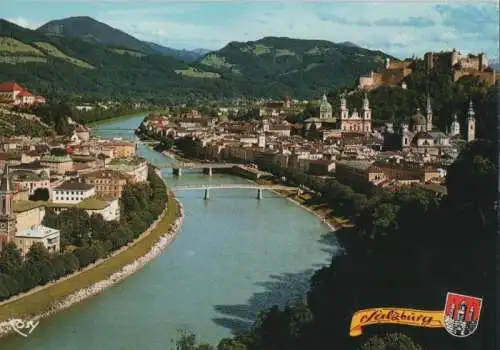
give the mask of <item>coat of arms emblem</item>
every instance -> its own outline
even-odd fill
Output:
[[[465,337],[471,335],[477,328],[479,320],[482,302],[482,298],[473,297],[455,293],[448,292],[444,312],[444,324],[445,328],[451,335],[459,337]]]

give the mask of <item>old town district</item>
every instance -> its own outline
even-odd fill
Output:
[[[334,117],[331,103],[324,97],[314,103],[318,104],[317,115],[295,123],[287,122],[287,116],[303,112],[309,101],[297,101],[287,97],[282,101],[261,101],[257,103],[258,118],[247,122],[231,120],[227,117],[238,112],[238,106],[218,107],[217,116],[206,116],[194,109],[186,113],[149,114],[138,128],[143,134],[158,141],[171,140],[176,150],[203,160],[244,164],[246,169],[277,167],[294,170],[324,178],[333,176],[342,182],[357,188],[369,189],[375,187],[394,189],[400,186],[418,186],[439,196],[445,194],[444,180],[447,166],[452,163],[463,146],[474,139],[476,122],[473,103],[469,103],[464,126],[455,117],[447,132],[438,131],[433,124],[432,100],[427,96],[427,103],[399,125],[388,123],[379,128],[373,128],[370,100],[365,96],[361,106],[349,105],[348,96],[343,96],[338,100],[340,113]],[[24,256],[34,243],[42,243],[51,253],[60,251],[60,233],[57,229],[45,226],[41,223],[48,209],[59,213],[70,208],[80,208],[91,214],[100,214],[106,221],[119,220],[120,212],[119,200],[125,184],[147,181],[148,165],[146,161],[136,156],[138,142],[124,140],[120,138],[104,139],[93,137],[91,128],[74,123],[74,131],[70,137],[32,138],[20,135],[0,138],[0,248],[9,242],[14,242]]]
[[[438,196],[447,193],[444,184],[447,166],[451,164],[465,145],[475,139],[476,118],[472,100],[465,111],[465,125],[460,123],[456,114],[447,132],[439,131],[433,123],[432,98],[427,96],[426,104],[415,110],[414,114],[397,125],[389,121],[379,128],[373,128],[371,103],[366,95],[361,106],[349,105],[348,96],[344,95],[338,100],[340,114],[334,117],[332,105],[325,96],[317,102],[317,115],[299,122],[288,122],[287,117],[302,112],[309,101],[293,100],[287,97],[282,101],[263,101],[258,105],[255,120],[244,122],[231,121],[227,116],[238,114],[238,107],[219,107],[217,117],[205,117],[195,110],[178,115],[149,115],[139,128],[149,138],[172,143],[181,154],[203,160],[243,164],[262,170],[277,168],[289,169],[324,178],[334,176],[338,180],[355,188],[368,191],[373,187],[391,190],[401,186],[417,186]]]
[[[119,139],[107,140],[90,138],[91,130],[79,124],[70,139],[56,138],[50,140],[19,136],[1,139],[0,165],[3,171],[0,177],[0,248],[13,241],[24,257],[34,243],[42,243],[51,254],[60,251],[60,233],[57,229],[44,226],[42,222],[47,210],[59,213],[70,208],[79,208],[85,210],[89,215],[100,214],[105,221],[120,220],[119,199],[126,184],[147,181],[148,165],[143,159],[136,157],[136,142]]]

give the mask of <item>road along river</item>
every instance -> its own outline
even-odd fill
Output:
[[[165,251],[142,270],[98,295],[73,306],[47,319],[42,319],[36,329],[26,338],[16,334],[0,340],[0,349],[13,350],[88,350],[135,350],[140,349],[163,350],[173,348],[179,329],[189,329],[196,332],[198,339],[217,345],[219,339],[248,328],[260,310],[275,304],[283,305],[288,301],[306,293],[312,271],[330,262],[332,253],[338,251],[335,242],[326,238],[330,230],[314,216],[285,199],[266,191],[262,200],[256,200],[256,189],[213,189],[208,201],[203,200],[203,190],[177,191],[176,195],[184,206],[185,221],[176,239]],[[211,177],[196,171],[185,170],[180,178],[173,177],[169,169],[161,171],[171,187],[194,184],[230,184],[249,183],[243,179],[229,175],[215,174]],[[138,126],[145,115],[141,114],[125,119],[118,119],[101,124],[94,131],[97,136],[135,138],[132,130]],[[171,160],[141,144],[139,154],[152,163],[164,163]]]

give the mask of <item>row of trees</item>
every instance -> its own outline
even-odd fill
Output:
[[[466,349],[495,348],[495,324],[497,296],[494,284],[495,279],[496,202],[498,171],[496,164],[495,145],[487,140],[478,140],[469,144],[448,170],[447,181],[448,194],[442,201],[415,187],[405,187],[395,192],[380,191],[369,195],[358,193],[334,179],[324,180],[295,171],[270,167],[266,169],[297,183],[305,185],[321,193],[322,199],[332,207],[335,215],[349,217],[355,227],[340,229],[335,234],[343,249],[341,253],[333,257],[330,266],[318,270],[312,278],[309,292],[305,300],[292,301],[283,309],[275,307],[263,311],[249,331],[220,341],[217,350],[268,350],[284,349],[291,350],[314,349],[407,349]],[[349,322],[354,312],[365,308],[391,306],[430,310],[443,310],[447,291],[484,298],[479,329],[468,338],[453,338],[443,329],[431,329],[389,325],[367,327],[361,337],[349,337]],[[178,342],[177,349],[190,350],[215,349],[207,344],[197,345],[193,334],[184,334]]]
[[[41,243],[34,244],[23,261],[19,251],[13,243],[7,244],[0,253],[0,301],[19,293],[49,282],[87,266],[102,258],[106,257],[114,251],[134,240],[147,229],[163,210],[167,199],[165,184],[162,179],[150,168],[148,182],[126,185],[123,191],[120,205],[121,211],[120,221],[105,221],[100,214],[89,215],[84,209],[72,208],[57,214],[52,210],[48,209],[43,221],[43,225],[59,229],[61,236],[61,254],[50,254]]]

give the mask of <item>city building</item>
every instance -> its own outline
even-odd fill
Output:
[[[73,161],[69,155],[60,156],[52,155],[44,155],[41,157],[40,164],[43,166],[48,166],[52,173],[59,174],[64,174],[69,171],[73,171]]]
[[[17,232],[15,236],[14,242],[20,251],[23,257],[28,253],[32,245],[36,243],[40,243],[44,245],[47,249],[49,253],[56,253],[60,251],[60,231],[56,229],[47,227],[42,225],[39,225],[25,230],[21,232]]]
[[[147,181],[148,173],[148,167],[147,162],[140,158],[135,157],[131,158],[116,158],[111,161],[106,167],[108,169],[116,171],[133,176],[136,182],[142,182]]]
[[[96,190],[95,186],[86,183],[73,181],[66,181],[59,186],[52,189],[52,193],[51,198],[53,203],[62,203],[75,204],[79,203],[88,198],[92,197],[96,195]]]
[[[90,185],[95,186],[96,193],[97,198],[110,197],[120,198],[122,194],[124,186],[129,183],[135,182],[134,176],[109,169],[95,171],[84,175],[83,176],[84,182]]]
[[[58,214],[70,208],[76,208],[85,210],[90,217],[93,214],[98,214],[102,215],[103,219],[107,221],[119,220],[120,214],[119,199],[117,198],[102,199],[94,198],[88,198],[78,203],[63,203],[47,202],[47,207],[52,209]]]
[[[372,129],[372,122],[371,117],[372,113],[366,93],[363,102],[362,110],[359,114],[356,108],[353,109],[351,114],[349,114],[349,109],[347,105],[347,101],[345,95],[341,96],[340,107],[341,119],[340,117],[341,128],[342,133],[343,132],[371,133]]]
[[[0,251],[6,243],[14,242],[24,256],[29,250],[34,243],[40,242],[52,253],[59,251],[60,247],[60,231],[43,226],[42,227],[41,223],[45,214],[43,207],[40,203],[27,201],[15,204],[13,200],[13,192],[10,182],[9,169],[6,165],[4,171],[0,179]]]

